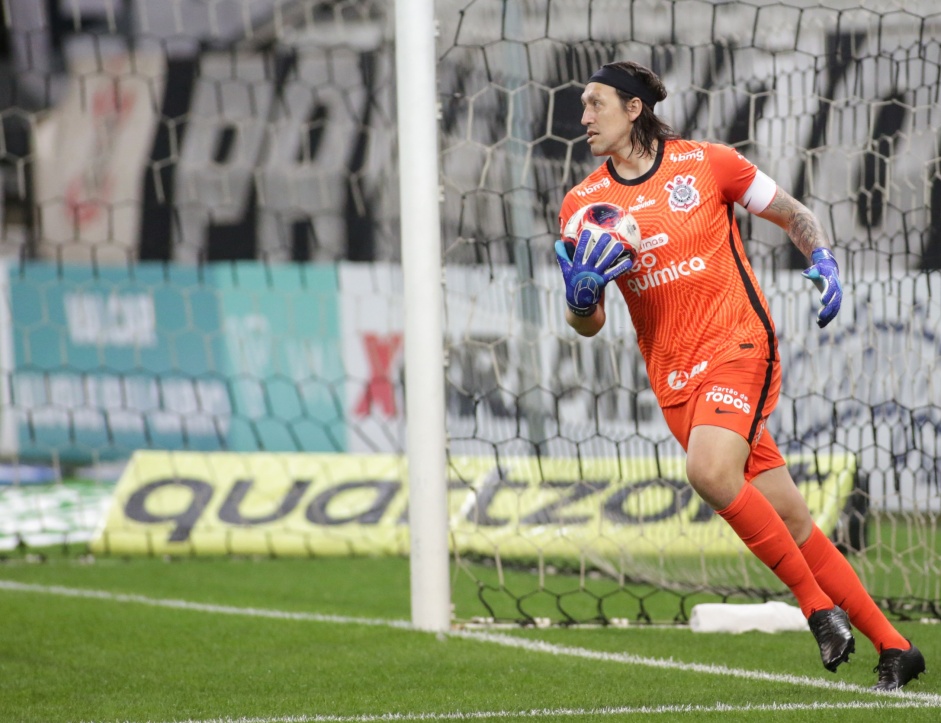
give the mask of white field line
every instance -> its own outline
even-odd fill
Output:
[[[156,598],[132,594],[123,594],[97,590],[28,584],[0,580],[0,590],[18,591],[71,597],[97,599],[123,603],[133,603],[157,607],[179,609],[217,614],[237,615],[277,619],[306,621],[339,624],[348,624],[407,629],[412,629],[412,625],[405,621],[382,619],[376,619],[254,608],[248,608],[201,603],[181,600]]]
[[[626,707],[609,707],[589,709],[573,708],[457,712],[441,713],[392,713],[352,716],[324,715],[306,715],[279,717],[246,717],[179,720],[165,723],[379,723],[401,721],[453,721],[503,719],[536,719],[548,717],[614,716],[662,714],[666,715],[699,714],[708,713],[834,711],[879,710],[883,711],[928,708],[935,706],[915,701],[854,701],[843,703],[775,703],[735,706],[718,703],[713,706],[686,705]]]
[[[517,716],[579,715],[618,714],[629,712],[681,712],[787,710],[815,710],[819,709],[899,707],[918,708],[941,708],[941,695],[903,691],[880,693],[863,686],[809,677],[780,674],[641,656],[625,653],[613,653],[555,644],[503,634],[463,630],[455,630],[444,634],[451,637],[540,653],[640,666],[803,686],[841,692],[861,693],[884,698],[866,703],[830,704],[815,703],[798,706],[779,705],[775,707],[755,706],[726,707],[672,706],[657,708],[634,708],[513,712],[502,711],[437,714],[388,714],[354,717],[326,716],[309,716],[278,718],[231,718],[203,720],[198,723],[343,723],[358,721],[405,720],[452,720]],[[228,606],[76,588],[30,584],[0,580],[0,590],[83,598],[209,613],[336,624],[375,626],[408,630],[415,629],[407,621],[355,617]]]
[[[461,637],[524,650],[609,662],[617,662],[637,666],[684,671],[776,683],[785,683],[834,691],[858,693],[919,701],[929,707],[941,707],[941,695],[901,691],[886,693],[874,691],[867,687],[836,681],[831,682],[824,679],[734,668],[726,666],[683,662],[670,659],[644,657],[626,653],[612,653],[553,644],[542,641],[500,634],[478,632],[468,633],[458,631],[448,634],[453,637]]]

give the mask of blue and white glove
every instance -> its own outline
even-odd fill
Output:
[[[624,252],[624,246],[618,241],[612,241],[610,234],[602,234],[595,245],[589,248],[591,233],[588,229],[582,231],[577,244],[567,243],[560,240],[555,242],[555,252],[565,283],[566,301],[573,314],[584,317],[591,316],[595,311],[607,283],[630,270],[634,260]]]
[[[831,252],[823,247],[813,250],[811,258],[813,265],[802,273],[804,277],[811,280],[820,292],[822,306],[817,316],[817,323],[819,327],[823,328],[836,316],[840,308],[842,299],[842,289],[837,262]]]

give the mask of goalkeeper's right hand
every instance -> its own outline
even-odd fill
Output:
[[[593,247],[589,247],[592,232],[586,228],[580,235],[577,244],[560,240],[555,242],[555,252],[565,283],[566,301],[571,311],[577,316],[585,317],[593,315],[607,283],[630,270],[633,264],[632,258],[624,253],[624,246],[620,241],[612,239],[611,234],[603,233]]]

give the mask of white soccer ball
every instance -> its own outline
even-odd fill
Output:
[[[617,205],[605,202],[598,202],[581,207],[573,214],[566,223],[562,233],[563,240],[576,245],[583,231],[587,229],[592,233],[585,254],[594,247],[601,235],[607,233],[615,240],[620,241],[624,248],[624,253],[633,259],[637,257],[641,242],[639,226],[631,214]]]

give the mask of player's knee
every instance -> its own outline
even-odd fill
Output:
[[[812,532],[814,523],[809,511],[805,504],[803,505],[793,505],[781,507],[776,505],[776,510],[784,522],[796,544],[801,545],[809,538]]]
[[[694,490],[711,506],[715,509],[722,509],[728,506],[734,500],[744,483],[743,471],[735,469],[724,463],[722,459],[714,455],[710,456],[702,455],[689,455],[686,464],[687,477]]]
[[[718,456],[713,455],[691,454],[687,457],[686,466],[687,476],[693,486],[714,486],[720,484],[734,474],[734,470],[729,469]]]

